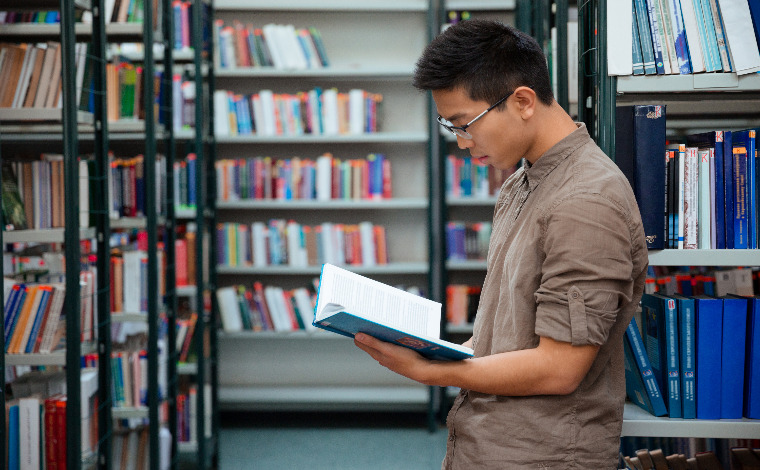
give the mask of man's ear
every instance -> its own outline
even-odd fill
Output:
[[[535,112],[535,109],[537,105],[537,96],[534,90],[526,86],[521,86],[516,89],[514,93],[515,98],[514,99],[517,104],[520,115],[523,120],[526,120],[531,118]]]

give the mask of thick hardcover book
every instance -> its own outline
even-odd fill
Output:
[[[721,344],[723,320],[723,303],[721,299],[704,296],[695,296],[696,304],[696,377],[697,419],[719,419],[721,415]]]
[[[721,359],[721,418],[728,419],[741,419],[743,412],[743,403],[745,363],[745,352],[748,311],[748,303],[747,298],[730,295],[723,299],[723,327]]]
[[[696,355],[695,342],[695,299],[678,295],[673,295],[669,297],[676,299],[678,312],[679,353],[680,365],[681,397],[682,405],[682,417],[686,419],[692,419],[696,418],[696,400],[695,359]]]
[[[682,414],[680,377],[678,323],[676,300],[656,294],[644,294],[641,301],[642,309],[642,317],[645,325],[643,338],[645,342],[646,350],[659,385],[663,393],[670,418],[680,418]]]
[[[636,323],[633,319],[626,329],[624,342],[626,353],[626,391],[630,399],[655,416],[663,416],[668,413],[661,392],[650,363]]]
[[[746,214],[747,244],[745,248],[754,249],[758,247],[757,227],[758,223],[757,216],[757,187],[758,183],[756,157],[756,130],[751,129],[732,132],[732,137],[735,157],[734,161],[735,171],[734,181],[736,185],[743,183],[743,191],[735,187],[733,192],[737,195],[743,192],[745,200],[742,205]],[[737,160],[741,153],[736,153],[737,148],[746,150],[746,162]],[[735,209],[739,208],[740,204],[735,200]]]
[[[431,359],[442,360],[459,360],[473,357],[473,351],[469,348],[439,339],[441,314],[441,304],[348,271],[330,264],[323,264],[313,324],[318,327],[339,334],[350,337],[362,332],[381,340],[410,348]]]
[[[750,297],[749,301],[745,355],[746,364],[745,371],[745,384],[743,410],[745,418],[760,419],[760,297]]]
[[[653,105],[634,105],[616,107],[616,162],[628,179],[635,194],[642,218],[648,249],[665,249],[666,224],[665,165],[665,106]]]
[[[734,133],[733,162],[734,171],[733,176],[734,204],[734,218],[733,222],[734,230],[734,249],[748,249],[748,238],[747,189],[747,149],[742,142],[738,141],[738,133]]]

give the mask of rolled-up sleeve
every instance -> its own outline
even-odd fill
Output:
[[[633,293],[632,264],[631,220],[627,213],[612,200],[599,193],[575,195],[558,203],[544,214],[540,221],[542,242],[537,246],[544,247],[540,288],[534,293],[537,305],[535,333],[539,336],[543,336],[575,345],[600,345],[604,344],[622,306],[630,301]]]

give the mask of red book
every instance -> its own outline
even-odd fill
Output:
[[[188,264],[187,240],[183,239],[177,239],[175,242],[175,266],[176,286],[184,286],[188,285]]]

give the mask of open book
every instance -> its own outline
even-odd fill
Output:
[[[431,359],[442,360],[458,360],[473,357],[472,349],[439,339],[440,334],[441,304],[362,276],[329,264],[323,264],[315,313],[314,326],[346,336],[352,337],[359,332],[365,333],[378,339],[410,348]]]

